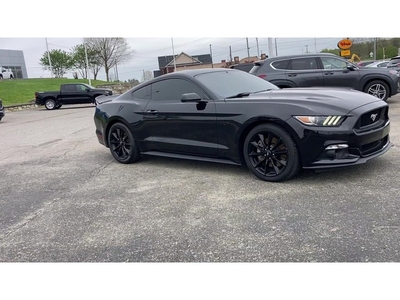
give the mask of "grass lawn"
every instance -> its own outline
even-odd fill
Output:
[[[60,84],[69,83],[84,83],[88,84],[88,80],[84,79],[53,78],[44,78],[42,79],[21,79],[7,80],[9,79],[0,80],[0,98],[2,101],[4,106],[8,106],[20,104],[26,104],[31,103],[31,101],[35,99],[35,92],[44,91],[55,91],[60,90]],[[103,84],[107,84],[107,82],[98,80],[91,80],[91,85],[95,87],[96,85]],[[110,81],[109,84],[113,84]]]

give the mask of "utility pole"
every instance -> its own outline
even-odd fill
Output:
[[[53,73],[51,61],[50,56],[48,45],[47,38],[45,38],[46,44],[47,52],[49,63],[51,75],[51,77],[53,77]]]
[[[119,77],[117,65],[117,61],[115,65],[116,73],[116,80],[119,81]]]
[[[268,47],[269,57],[274,57],[275,55],[274,56],[273,45],[272,38],[268,38]]]
[[[86,42],[84,42],[85,58],[86,62],[87,76],[89,81],[89,85],[91,85],[91,82],[89,68],[88,60],[87,51]]]
[[[314,38],[315,54],[316,52],[317,54],[317,47],[316,38]]]
[[[231,46],[229,46],[230,59],[230,63],[232,63],[232,53]]]
[[[275,38],[275,55],[278,56],[277,42],[277,38]]]
[[[210,43],[209,47],[210,45],[210,51],[211,61],[211,65],[213,69],[213,65],[212,54],[212,48]]]
[[[248,59],[250,57],[249,48],[248,38],[246,38],[247,48]]]
[[[305,45],[306,49],[306,53],[309,53],[308,49],[308,45]]]
[[[258,38],[256,38],[257,52],[257,56],[259,59],[260,55],[259,46],[258,42]]]
[[[376,56],[377,48],[377,38],[374,38],[374,52],[373,50],[374,54],[374,60],[376,60],[377,54]]]
[[[176,62],[175,58],[174,49],[173,38],[171,38],[172,46],[173,53],[174,67],[174,72],[176,72]]]

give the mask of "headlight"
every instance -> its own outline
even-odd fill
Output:
[[[341,116],[295,116],[293,117],[302,123],[302,124],[314,126],[340,126],[343,121],[344,121],[345,117]]]

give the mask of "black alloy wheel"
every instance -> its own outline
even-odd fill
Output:
[[[300,166],[300,161],[297,147],[291,136],[282,128],[273,124],[262,124],[250,131],[245,140],[244,147],[244,156],[247,167],[259,178],[265,181],[277,182],[289,179],[298,173]]]
[[[130,130],[125,124],[121,123],[116,123],[111,126],[109,131],[108,140],[110,150],[112,155],[118,162],[126,164],[131,163],[136,161],[140,158],[140,154],[139,150]]]
[[[367,84],[364,89],[364,92],[374,96],[386,102],[389,96],[389,89],[388,85],[385,82],[378,80],[374,81],[373,81]]]

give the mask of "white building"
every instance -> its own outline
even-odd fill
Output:
[[[19,50],[6,50],[0,49],[0,67],[2,67],[6,69],[11,69],[13,73],[15,78],[28,78],[28,77],[24,56],[23,51]]]

